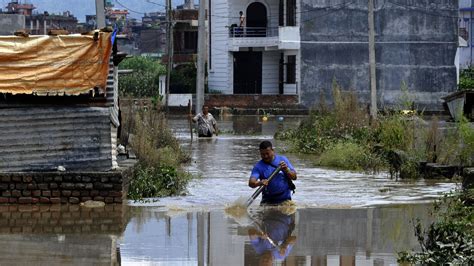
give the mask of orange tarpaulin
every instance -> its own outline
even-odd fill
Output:
[[[110,56],[112,48],[111,39],[111,33],[100,31],[98,40],[94,40],[93,35],[32,36],[28,37],[12,36],[0,36],[0,93],[9,93],[16,94],[21,93],[30,94],[35,93],[41,95],[48,93],[53,94],[78,94],[87,92],[97,86],[105,91]]]

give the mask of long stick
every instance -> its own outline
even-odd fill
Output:
[[[266,187],[264,186],[260,186],[247,201],[247,206],[248,208],[259,195],[263,190]],[[271,182],[271,181],[281,169],[280,165],[279,167],[278,167],[274,170],[268,179],[268,183]]]
[[[193,137],[192,120],[192,106],[191,99],[189,99],[188,104],[188,108],[189,116],[188,121],[189,119],[189,123],[191,138],[191,142],[193,141]]]

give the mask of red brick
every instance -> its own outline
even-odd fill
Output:
[[[21,197],[22,193],[21,195],[21,191],[17,190],[13,190],[11,193],[12,197]]]
[[[83,202],[90,200],[92,200],[92,198],[90,197],[82,197],[81,200]]]
[[[40,197],[39,201],[41,202],[39,203],[51,203],[50,199],[46,197]]]
[[[9,198],[9,202],[12,203],[17,203],[18,202],[18,198]]]
[[[42,191],[42,196],[47,197],[51,197],[51,191],[47,190],[46,191]]]
[[[122,197],[122,192],[120,191],[111,191],[110,193],[109,191],[109,196],[114,197]]]
[[[3,193],[2,191],[2,196],[5,197],[11,197],[11,192],[9,191],[4,191]]]
[[[112,197],[106,197],[105,200],[106,203],[113,203],[114,202],[114,198]]]
[[[32,190],[33,190],[37,189],[37,185],[35,184],[30,184],[32,183],[28,184],[27,185],[27,189]]]
[[[32,203],[35,204],[39,203],[39,198],[32,198]]]
[[[9,202],[9,198],[5,197],[0,197],[0,204],[10,203]]]
[[[30,197],[20,197],[18,201],[18,203],[23,204],[31,204],[32,202],[32,198]]]
[[[104,199],[104,198],[100,196],[97,196],[93,198],[95,201],[102,201],[103,203]]]
[[[56,197],[52,197],[54,198],[50,198],[51,203],[53,204],[57,204],[61,203],[61,199]]]

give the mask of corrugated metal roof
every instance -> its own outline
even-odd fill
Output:
[[[109,170],[112,166],[112,154],[110,109],[106,107],[33,107],[25,106],[25,108],[8,108],[0,109],[0,172],[29,171],[49,171],[54,170],[60,165],[65,167],[67,171],[82,171],[86,170],[97,171]]]

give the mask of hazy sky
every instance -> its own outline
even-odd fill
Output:
[[[38,12],[48,11],[50,13],[61,13],[64,11],[69,11],[77,17],[79,21],[84,22],[85,20],[85,15],[95,14],[95,0],[20,0],[20,2],[29,2],[36,6]],[[140,18],[146,13],[160,11],[164,10],[164,8],[165,0],[113,0],[116,9],[125,9],[125,6],[129,11],[130,15],[135,18]],[[0,0],[0,8],[4,8],[11,0]],[[184,0],[172,0],[174,6],[184,3]],[[196,5],[199,0],[195,0]]]

